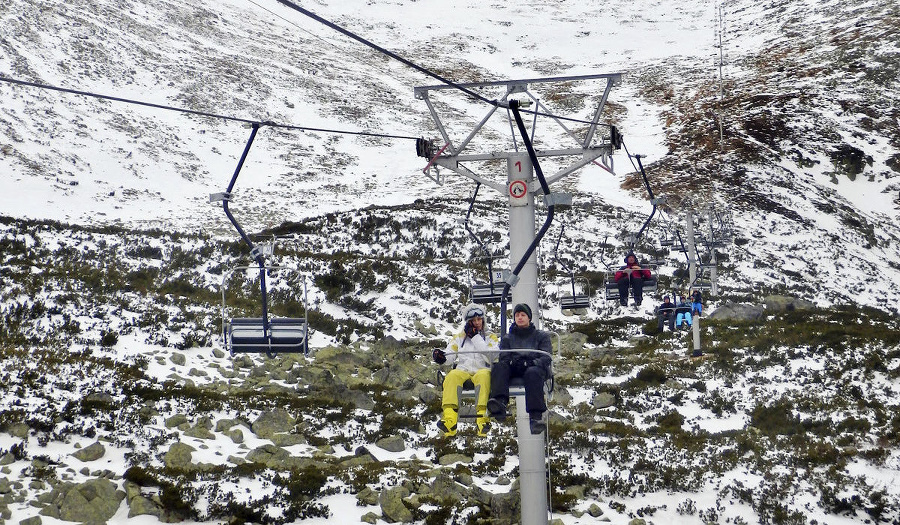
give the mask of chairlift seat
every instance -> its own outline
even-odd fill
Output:
[[[674,245],[674,240],[672,239],[664,239],[660,240],[660,246],[663,247],[669,247]]]
[[[711,290],[711,284],[708,282],[696,282],[690,286],[695,290],[706,291]]]
[[[590,307],[590,300],[589,295],[579,294],[577,295],[573,295],[565,296],[560,298],[560,305],[562,310],[572,310],[585,309]]]
[[[618,285],[614,278],[615,272],[609,272],[606,277],[606,281],[604,285],[605,291],[605,300],[619,300],[619,294]],[[644,295],[652,294],[656,293],[658,286],[658,278],[654,273],[651,277],[643,280],[642,291]],[[629,286],[629,295],[633,295],[631,292],[631,288]],[[652,271],[656,270],[653,268],[648,268]]]
[[[502,302],[503,296],[503,289],[506,283],[500,282],[477,284],[472,285],[470,297],[473,302],[481,304],[490,304]],[[507,294],[507,301],[512,301],[512,294],[511,289]]]
[[[263,318],[235,318],[226,324],[226,347],[232,355],[236,353],[265,353],[269,354],[282,353],[307,353],[307,321],[302,318],[269,318],[269,336],[264,332]]]

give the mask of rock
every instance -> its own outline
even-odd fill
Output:
[[[184,433],[186,436],[200,439],[211,440],[215,439],[215,436],[210,430],[199,425],[195,425],[195,426],[188,428]]]
[[[375,402],[367,393],[357,390],[348,389],[343,393],[344,399],[345,399],[353,404],[355,408],[363,410],[372,410],[376,407]]]
[[[592,503],[587,511],[589,515],[595,518],[599,517],[599,516],[603,515],[603,511],[596,503]]]
[[[172,444],[163,459],[165,466],[170,468],[182,470],[189,470],[192,466],[192,452],[196,450],[191,446],[177,441],[176,443]]]
[[[455,503],[464,499],[466,495],[466,489],[460,485],[446,474],[443,473],[436,476],[429,489],[431,496],[441,501],[451,500]]]
[[[498,476],[495,482],[497,485],[504,486],[510,485],[511,483],[510,479],[508,477],[504,475],[499,475],[501,476]]]
[[[277,433],[269,437],[273,444],[280,447],[284,447],[308,443],[304,435],[287,433]]]
[[[262,413],[253,423],[251,427],[252,431],[258,436],[262,438],[268,438],[277,433],[282,433],[291,431],[294,427],[296,423],[296,419],[283,409],[275,409]]]
[[[235,428],[236,429],[229,430],[224,432],[224,435],[230,438],[234,443],[238,444],[243,443],[244,439],[243,433],[241,429]]]
[[[96,404],[114,405],[115,401],[114,397],[110,394],[105,392],[92,392],[85,396],[84,401]]]
[[[764,313],[764,307],[759,305],[751,305],[735,303],[725,303],[717,308],[708,317],[712,319],[735,320],[756,320],[761,318]]]
[[[365,523],[372,524],[372,525],[376,524],[380,516],[372,512],[369,512],[362,516],[361,516],[360,520]]]
[[[564,525],[564,522],[559,518],[555,518],[551,520],[548,525]]]
[[[40,516],[34,516],[21,520],[18,525],[40,525],[42,524],[42,520]]]
[[[582,485],[577,485],[575,486],[570,486],[565,489],[565,494],[569,495],[574,496],[576,500],[583,500],[585,497],[585,487]]]
[[[608,392],[597,392],[593,397],[591,403],[594,408],[601,409],[610,407],[615,406],[616,400],[615,395]]]
[[[260,463],[270,466],[276,465],[282,462],[286,459],[290,457],[290,453],[284,449],[271,444],[265,444],[253,450],[246,455],[246,460],[249,462]]]
[[[768,311],[779,312],[801,310],[807,310],[815,308],[815,304],[809,301],[788,296],[778,295],[766,296],[764,300],[766,310]]]
[[[355,495],[359,505],[375,505],[378,503],[379,495],[376,491],[368,487],[366,487]]]
[[[231,429],[235,426],[241,425],[245,425],[245,423],[238,419],[219,419],[215,424],[215,431],[220,432],[224,432]]]
[[[173,352],[169,359],[173,363],[179,366],[184,366],[186,363],[186,358],[184,354],[177,352]]]
[[[408,523],[413,521],[413,514],[404,504],[403,499],[411,493],[404,487],[393,487],[382,491],[379,497],[379,503],[382,509],[382,513],[389,521],[394,522]]]
[[[123,491],[117,490],[115,485],[107,479],[95,479],[75,486],[66,492],[59,507],[59,518],[65,521],[71,521],[93,523],[105,523],[116,513],[125,495]]]
[[[16,460],[13,454],[9,453],[4,453],[0,459],[0,466],[4,466],[9,465],[15,462]]]
[[[105,455],[105,447],[98,441],[83,449],[79,450],[72,454],[76,458],[83,462],[95,461],[101,458]]]
[[[402,437],[398,436],[391,436],[378,440],[375,444],[379,447],[390,452],[402,452],[405,448],[405,443]]]
[[[629,521],[628,525],[646,525],[646,521],[640,518],[636,518]]]
[[[166,428],[175,428],[180,426],[189,422],[187,416],[183,414],[175,414],[164,421]]]
[[[492,520],[497,523],[511,523],[519,521],[521,512],[520,500],[518,491],[514,490],[503,494],[492,494],[490,507]]]
[[[153,501],[143,496],[136,496],[128,501],[129,510],[128,517],[130,518],[143,515],[148,515],[158,517],[160,517],[162,513],[160,506]]]
[[[21,439],[27,439],[29,435],[30,431],[30,427],[25,423],[20,422],[8,426],[6,431],[14,437]]]
[[[452,453],[450,454],[446,454],[440,457],[439,464],[444,465],[444,466],[459,462],[465,463],[467,464],[472,462],[474,460],[470,457],[462,454],[456,453]]]
[[[0,478],[0,495],[12,493],[12,488],[8,479],[4,477],[5,478]]]

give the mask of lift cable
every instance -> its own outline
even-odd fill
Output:
[[[51,85],[15,79],[0,74],[0,81],[24,86],[33,87],[106,100],[189,114],[206,117],[215,118],[252,125],[256,124],[291,130],[307,131],[364,136],[394,139],[417,140],[418,137],[359,131],[341,130],[284,124],[267,121],[260,121],[231,116],[176,107],[113,96],[94,93],[86,91],[60,87]]]
[[[294,10],[358,42],[402,63],[415,70],[439,81],[466,94],[475,99],[496,107],[509,108],[509,103],[504,104],[496,100],[492,100],[458,83],[454,82],[411,61],[348,30],[288,0],[276,0],[277,2]],[[565,117],[533,110],[529,110],[519,107],[520,112],[549,117],[556,119],[584,124],[593,124],[593,122],[580,119]]]

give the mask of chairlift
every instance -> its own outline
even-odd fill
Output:
[[[563,312],[569,312],[586,309],[590,307],[590,289],[588,280],[584,277],[576,275],[574,271],[567,268],[566,269],[570,277],[571,294],[565,296],[560,285],[558,288],[558,296],[560,303],[560,307]],[[559,246],[561,242],[565,229],[565,223],[563,223],[554,251],[554,260],[561,266],[566,267],[558,257]]]
[[[227,286],[233,274],[240,271],[257,270],[256,266],[239,266],[225,272],[220,289],[222,298],[222,330],[225,349],[233,356],[237,353],[266,353],[270,358],[279,353],[302,353],[308,355],[308,309],[306,280],[303,278],[303,301],[304,313],[303,317],[269,317],[267,330],[263,317],[232,318],[228,317],[227,296]],[[297,271],[289,267],[277,265],[265,265],[266,275],[271,271]]]
[[[488,274],[489,278],[488,282],[476,282],[473,278],[470,284],[470,296],[471,302],[482,304],[494,304],[502,302],[503,296],[503,292],[509,273],[509,269],[495,269],[493,266],[493,258],[487,256],[476,260],[486,260],[489,269]],[[507,301],[513,300],[511,291],[507,293]],[[470,265],[470,275],[474,275],[475,271]]]
[[[571,295],[563,295],[561,289],[559,297],[561,310],[566,311],[572,311],[590,308],[590,290],[588,280],[584,277],[577,277],[573,274],[571,278]]]
[[[469,264],[470,284],[470,298],[472,302],[480,304],[494,304],[503,302],[503,290],[509,275],[509,269],[497,268],[494,264],[494,258],[483,242],[470,228],[469,221],[481,183],[476,183],[463,224],[470,237],[476,242],[485,255],[474,260],[485,262],[487,267],[488,282],[479,282],[474,278],[475,272],[471,259]],[[512,294],[510,290],[507,294],[507,301],[512,301]]]
[[[265,257],[271,255],[274,248],[274,242],[270,245],[255,246],[229,209],[233,189],[254,140],[262,123],[254,123],[250,124],[252,130],[231,180],[225,192],[210,194],[210,202],[221,202],[226,215],[243,240],[250,249],[250,255],[256,261],[259,274],[261,305],[261,316],[229,319],[227,315],[225,296],[225,280],[229,278],[232,272],[227,272],[223,279],[222,292],[222,327],[225,346],[232,356],[236,353],[265,353],[270,357],[279,352],[302,352],[308,355],[308,316],[306,293],[306,285],[304,279],[304,318],[270,318],[266,282],[268,269],[282,268],[266,264]],[[251,267],[242,267],[246,270]]]

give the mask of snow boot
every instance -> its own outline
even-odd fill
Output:
[[[439,421],[437,427],[443,432],[445,437],[451,437],[456,435],[457,431],[458,414],[455,408],[445,407],[443,410],[443,419]]]

